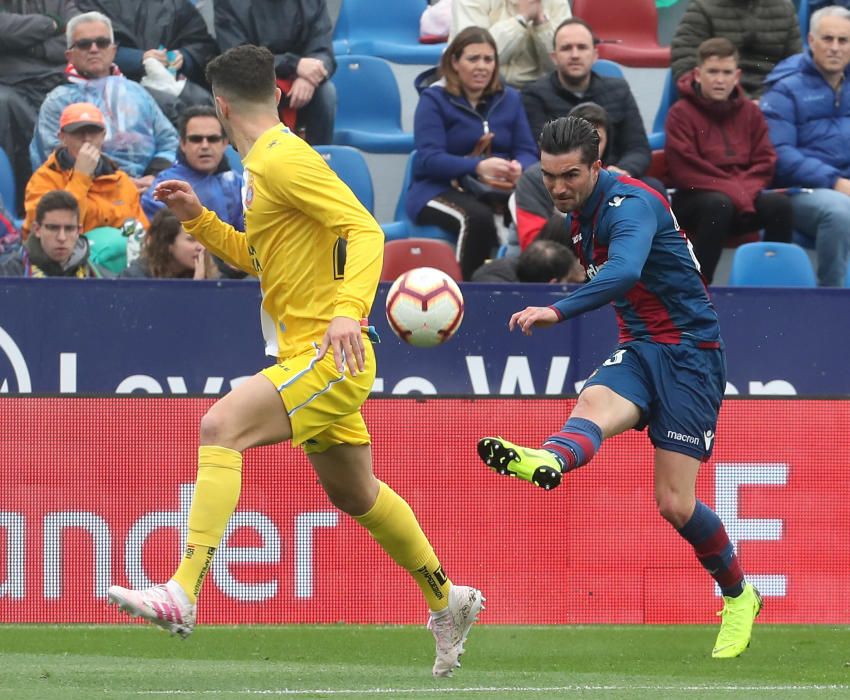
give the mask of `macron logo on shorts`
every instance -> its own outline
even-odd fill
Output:
[[[690,444],[696,445],[700,445],[701,442],[699,438],[670,430],[667,430],[667,438],[678,441],[684,442]]]
[[[709,430],[704,432],[705,443],[707,451],[710,450],[715,436],[712,430]]]

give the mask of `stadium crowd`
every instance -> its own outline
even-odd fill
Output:
[[[621,178],[635,178],[671,202],[710,284],[723,249],[741,241],[762,239],[786,246],[798,241],[814,249],[819,286],[846,286],[850,246],[850,90],[845,86],[850,58],[850,0],[808,3],[815,13],[803,18],[790,0],[690,0],[671,43],[669,67],[678,99],[668,111],[663,149],[652,149],[630,84],[599,59],[605,29],[573,14],[569,0],[437,0],[430,7],[422,0],[423,41],[449,41],[430,83],[422,84],[414,122],[415,155],[406,203],[410,234],[435,226],[455,242],[464,280],[490,279],[479,270],[499,256],[515,258],[504,267],[513,279],[517,260],[551,220],[567,232],[542,184],[536,139],[545,121],[570,114],[585,118],[599,130],[602,167]],[[247,43],[265,45],[274,55],[282,121],[313,146],[333,143],[337,102],[334,22],[326,0],[215,0],[206,18],[192,0],[0,0],[0,145],[10,165],[15,201],[0,201],[0,275],[242,277],[159,214],[152,187],[168,178],[189,181],[207,208],[242,230],[242,167],[217,116],[205,74],[206,63],[225,49]],[[57,211],[76,217],[79,234],[70,238],[67,225],[46,227],[42,216],[57,217]],[[70,259],[35,265],[48,251],[75,252]],[[73,212],[65,199],[43,199],[56,190],[68,193],[78,205]],[[576,273],[553,275],[541,268],[542,278],[577,280]]]

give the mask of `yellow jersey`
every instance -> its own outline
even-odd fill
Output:
[[[331,319],[337,315],[357,320],[366,318],[376,293],[382,266],[384,238],[378,223],[312,147],[281,124],[262,133],[243,160],[245,166],[243,193],[246,232],[240,233],[206,209],[197,218],[184,222],[184,229],[203,243],[210,251],[232,265],[258,277],[262,293],[261,318],[267,354],[283,359],[306,351],[312,342],[320,342]],[[340,243],[347,240],[347,250]]]

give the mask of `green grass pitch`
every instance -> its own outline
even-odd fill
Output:
[[[407,626],[201,626],[185,642],[148,626],[0,625],[0,697],[18,700],[160,698],[400,698],[406,700],[448,698],[532,699],[559,698],[635,699],[648,698],[766,698],[850,698],[850,630],[844,627],[756,625],[752,647],[739,659],[720,661],[709,658],[716,628],[703,626],[478,626],[472,630],[462,668],[450,679],[433,679],[430,674],[433,650],[431,635],[423,628]]]

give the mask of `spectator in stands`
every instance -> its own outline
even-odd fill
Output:
[[[188,108],[181,118],[179,126],[180,146],[175,163],[158,174],[152,186],[142,197],[142,206],[150,219],[165,204],[153,198],[153,191],[159,182],[169,179],[183,180],[190,184],[204,206],[217,214],[220,219],[240,231],[244,230],[242,199],[242,176],[231,169],[225,156],[228,141],[213,107],[200,105]]]
[[[178,139],[177,132],[145,89],[140,85],[124,77],[113,63],[116,52],[111,20],[97,11],[75,16],[69,21],[66,34],[68,49],[67,83],[57,87],[49,93],[40,110],[30,149],[32,168],[38,168],[58,144],[60,116],[65,107],[73,103],[88,102],[95,104],[106,117],[106,137],[102,150],[122,170],[128,173],[141,192],[148,188],[159,171],[171,165],[175,158]]]
[[[244,43],[266,46],[275,55],[275,70],[283,95],[280,106],[282,121],[313,145],[332,144],[336,103],[336,92],[330,79],[336,68],[332,44],[333,25],[328,12],[326,0],[290,0],[284,3],[277,0],[216,0],[214,8],[216,37],[221,52]],[[294,125],[289,110],[296,110]]]
[[[816,12],[810,21],[809,50],[780,62],[767,78],[767,92],[762,96],[761,107],[768,124],[770,137],[777,154],[775,185],[780,186],[812,188],[814,192],[797,194],[791,197],[794,229],[816,241],[818,283],[822,286],[843,286],[850,254],[850,102],[850,91],[847,87],[850,67],[850,9],[831,5]]]
[[[197,279],[218,279],[221,275],[210,254],[201,243],[185,231],[180,221],[170,209],[161,209],[153,217],[143,243],[140,256],[118,275],[123,278],[174,278]]]
[[[92,103],[76,103],[64,108],[59,125],[59,146],[33,175],[26,187],[26,217],[23,228],[25,238],[35,223],[38,204],[44,195],[53,190],[64,190],[70,193],[78,203],[81,230],[84,234],[105,227],[110,231],[99,231],[98,240],[102,246],[109,237],[111,246],[127,247],[121,230],[128,219],[138,220],[145,229],[149,222],[141,206],[139,193],[129,176],[101,151],[106,135],[106,122],[100,110]]]
[[[79,12],[73,0],[0,0],[0,146],[9,157],[15,174],[18,202],[5,202],[12,213],[23,212],[23,192],[32,170],[27,150],[39,108],[47,93],[64,81],[65,53],[65,26],[67,21]]]
[[[470,27],[461,31],[448,46],[440,61],[441,80],[422,91],[414,120],[414,137],[417,153],[411,182],[406,199],[407,214],[418,224],[435,225],[458,235],[457,253],[464,278],[468,280],[498,244],[494,212],[498,205],[492,202],[501,198],[505,202],[524,169],[537,161],[537,148],[532,137],[519,95],[513,88],[501,86],[498,57],[494,38],[484,29]]]
[[[77,0],[81,11],[99,11],[111,19],[117,45],[115,60],[123,75],[132,80],[141,82],[151,93],[166,116],[175,124],[186,107],[197,104],[212,104],[212,99],[207,89],[204,75],[205,65],[217,54],[217,47],[203,18],[190,0]]]
[[[672,76],[677,80],[697,66],[697,49],[706,38],[721,37],[728,39],[735,45],[739,53],[739,66],[742,72],[740,83],[749,98],[758,98],[764,90],[763,80],[782,59],[798,53],[803,49],[795,5],[788,0],[692,0],[681,20],[671,43]]]
[[[87,239],[81,236],[77,201],[70,193],[63,190],[47,192],[37,204],[33,233],[19,249],[0,263],[0,276],[13,277],[68,277],[83,278],[108,276],[106,272],[89,260],[89,245]]]
[[[769,139],[767,125],[759,107],[748,99],[738,81],[741,73],[737,65],[737,49],[728,39],[719,37],[706,40],[699,46],[697,67],[678,81],[679,100],[670,108],[665,125],[666,137],[665,153],[672,185],[676,188],[673,198],[673,207],[680,222],[690,237],[704,277],[710,283],[729,235],[764,228],[764,240],[790,242],[792,235],[792,217],[791,200],[786,194],[765,192],[773,179],[776,153]]]
[[[600,146],[606,150],[600,150],[602,165],[609,171],[620,175],[634,177],[651,187],[664,196],[665,199],[669,199],[666,187],[661,181],[656,178],[643,174],[639,176],[634,176],[628,171],[611,164],[609,159],[611,151],[605,152],[612,140],[612,129],[609,116],[605,109],[593,102],[584,102],[575,107],[566,115],[583,118],[591,123],[595,127],[600,138]]]
[[[8,253],[15,247],[20,245],[21,235],[15,225],[15,218],[6,208],[2,197],[0,197],[0,257]]]
[[[506,257],[489,261],[476,270],[472,277],[472,282],[543,283],[584,283],[586,273],[574,253],[563,244],[552,240],[541,239],[533,242],[517,256]]]
[[[604,129],[607,135],[605,151],[600,150],[602,162],[609,171],[640,178],[648,169],[651,158],[650,148],[638,106],[628,84],[624,79],[599,75],[591,69],[597,59],[596,40],[591,27],[581,19],[573,18],[562,22],[555,32],[552,55],[556,69],[523,89],[523,101],[533,133],[537,137],[546,122],[570,114],[572,110],[582,103],[593,102],[604,110],[607,117]],[[667,193],[656,180],[651,185]],[[600,130],[599,118],[590,121]]]
[[[553,66],[550,54],[555,28],[572,15],[568,0],[452,0],[452,26],[450,40],[466,27],[475,26],[489,30],[495,40],[500,59],[502,78],[510,85],[520,88],[536,80],[552,70]]]

